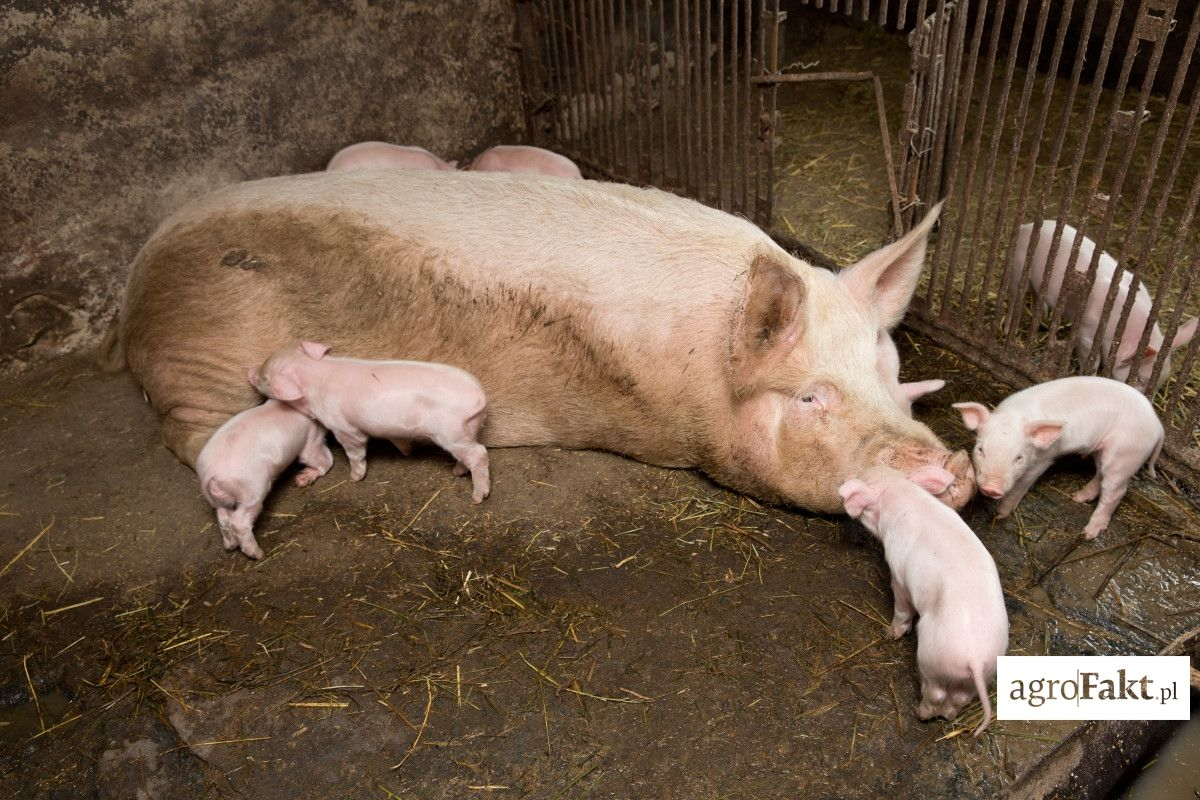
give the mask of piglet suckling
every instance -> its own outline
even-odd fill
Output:
[[[486,414],[487,402],[482,386],[470,373],[448,365],[416,361],[366,360],[326,356],[330,346],[306,341],[279,349],[258,369],[250,369],[249,380],[262,394],[285,402],[328,428],[345,450],[351,464],[351,480],[360,480],[366,475],[366,448],[369,437],[387,438],[407,454],[414,440],[431,441],[456,458],[455,475],[472,474],[474,503],[482,502],[489,494],[488,455],[478,436]]]
[[[856,518],[883,543],[894,595],[894,614],[889,634],[898,639],[910,630],[916,615],[918,668],[920,672],[922,700],[916,712],[923,721],[939,715],[951,721],[977,695],[983,707],[983,720],[973,733],[976,737],[990,724],[992,713],[987,688],[996,671],[997,658],[1007,650],[1008,622],[1000,580],[991,555],[957,513],[929,494],[944,491],[954,476],[937,466],[924,467],[909,476],[879,465],[847,479],[839,489],[847,514]]]
[[[1167,350],[1155,389],[1160,389],[1171,374],[1171,353],[1185,346],[1195,336],[1200,319],[1192,318],[1180,324],[1171,342],[1167,343],[1157,322],[1153,323],[1147,345],[1138,360],[1138,345],[1148,323],[1153,300],[1144,283],[1139,283],[1126,323],[1118,335],[1118,323],[1129,293],[1133,274],[1121,268],[1115,258],[1102,250],[1098,257],[1094,283],[1089,292],[1078,322],[1079,332],[1076,341],[1076,353],[1082,361],[1087,355],[1098,337],[1101,344],[1102,361],[1107,365],[1108,354],[1115,339],[1120,338],[1115,363],[1111,365],[1112,375],[1121,382],[1127,379],[1136,360],[1138,364],[1137,383],[1143,388],[1149,385],[1156,360],[1165,345]],[[1079,232],[1065,223],[1042,301],[1051,309],[1058,303],[1072,249]],[[1017,313],[1022,289],[1020,279],[1031,239],[1035,234],[1034,224],[1026,223],[1019,228],[1007,278],[1011,299],[1011,313]],[[1028,285],[1035,294],[1040,291],[1057,222],[1047,219],[1036,232],[1037,240],[1029,268]],[[1083,235],[1073,270],[1085,275],[1095,254],[1096,243]],[[1115,299],[1103,332],[1100,325],[1104,303],[1114,280],[1119,281]]]
[[[559,154],[543,148],[518,145],[497,145],[483,152],[467,168],[472,171],[502,172],[539,174],[574,179],[582,179],[582,175],[577,165],[571,160]]]
[[[1148,460],[1151,477],[1155,475],[1154,465],[1163,442],[1164,429],[1150,401],[1137,390],[1121,382],[1101,377],[1077,376],[1041,383],[1009,396],[992,411],[976,402],[956,403],[967,428],[977,433],[973,456],[980,491],[999,500],[998,517],[1007,516],[1046,469],[1065,454],[1093,455],[1097,474],[1072,497],[1082,503],[1100,499],[1084,531],[1085,539],[1093,539],[1106,528],[1132,477]]]
[[[259,560],[264,554],[253,534],[253,526],[276,477],[297,458],[306,467],[296,475],[295,481],[298,486],[307,486],[331,469],[333,457],[325,441],[326,430],[311,419],[282,402],[270,400],[244,411],[229,419],[211,436],[198,456],[196,467],[203,496],[216,511],[225,549],[230,551],[238,548],[249,557]]]
[[[447,162],[425,149],[417,146],[398,145],[375,141],[367,141],[351,145],[337,152],[331,159],[326,167],[326,171],[390,168],[398,168],[439,171],[456,171],[456,162]]]
[[[878,333],[876,349],[877,356],[876,369],[884,380],[898,407],[911,417],[913,402],[924,395],[938,391],[945,387],[945,380],[938,379],[901,383],[899,379],[900,367],[899,354],[893,339],[886,330],[880,329]]]

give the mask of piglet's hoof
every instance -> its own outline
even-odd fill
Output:
[[[467,466],[460,462],[456,462],[452,470],[452,474],[457,477],[461,477],[467,475],[470,471]]]

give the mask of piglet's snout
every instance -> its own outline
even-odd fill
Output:
[[[980,482],[979,487],[980,491],[984,494],[995,499],[1000,499],[1003,495],[1003,490],[1000,482],[993,479],[988,479]]]

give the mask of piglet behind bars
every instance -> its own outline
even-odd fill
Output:
[[[277,350],[259,369],[249,369],[250,383],[264,395],[287,403],[328,428],[345,449],[351,465],[351,480],[360,481],[366,474],[366,448],[369,436],[388,439],[407,455],[414,440],[430,440],[456,458],[455,475],[472,474],[474,503],[481,503],[490,492],[487,451],[477,440],[485,418],[487,403],[483,388],[470,373],[448,365],[413,361],[392,361],[326,357],[330,346],[306,341]]]
[[[296,485],[307,486],[331,469],[333,457],[325,441],[326,429],[286,404],[275,400],[268,400],[263,404],[246,410],[231,418],[212,435],[199,454],[196,465],[203,496],[216,511],[225,549],[231,551],[238,548],[249,557],[259,560],[264,554],[253,534],[253,526],[275,479],[285,468],[298,459],[306,466],[295,478]]]
[[[1099,255],[1094,283],[1087,297],[1079,323],[1076,352],[1081,361],[1086,358],[1096,339],[1100,338],[1102,363],[1108,366],[1108,354],[1115,339],[1120,341],[1111,370],[1113,377],[1124,383],[1138,357],[1138,345],[1148,323],[1153,301],[1144,283],[1139,283],[1127,322],[1118,336],[1117,327],[1127,299],[1133,274],[1121,269],[1113,257],[1102,251]],[[1071,225],[1064,225],[1043,301],[1051,309],[1058,303],[1071,251],[1078,233]],[[1007,277],[1011,300],[1010,313],[1016,315],[1021,299],[1021,276],[1034,226],[1029,223],[1020,226]],[[1040,290],[1056,225],[1055,220],[1046,220],[1039,229],[1028,278],[1028,285],[1036,295]],[[1143,388],[1149,385],[1155,362],[1164,346],[1165,338],[1158,324],[1154,322],[1145,351],[1141,353],[1136,383]],[[1171,373],[1171,353],[1189,343],[1197,331],[1198,318],[1193,318],[1181,324],[1167,349],[1155,390],[1161,389]],[[1075,272],[1086,274],[1096,249],[1095,243],[1084,235],[1074,265]],[[1099,333],[1102,311],[1113,280],[1120,282],[1104,331]]]
[[[839,490],[847,514],[856,518],[882,542],[892,581],[894,612],[889,634],[898,639],[911,629],[913,617],[917,615],[917,656],[921,679],[922,700],[916,713],[924,721],[939,715],[951,721],[977,694],[983,707],[983,720],[973,733],[976,737],[990,724],[992,713],[987,687],[995,672],[997,659],[1008,647],[1008,620],[996,565],[987,550],[958,514],[929,494],[942,492],[954,480],[950,472],[935,466],[918,468],[909,478],[890,468],[878,465],[844,481]]]
[[[1071,498],[1080,503],[1100,499],[1083,533],[1090,540],[1105,530],[1132,477],[1148,459],[1150,476],[1155,476],[1155,462],[1163,443],[1164,429],[1150,401],[1134,387],[1103,377],[1075,376],[1038,384],[1009,396],[992,411],[977,402],[955,403],[967,428],[978,434],[973,454],[980,492],[999,500],[998,516],[1004,518],[1014,509],[1028,490],[1053,462],[1065,454],[1093,455],[1097,471],[1091,481]]]

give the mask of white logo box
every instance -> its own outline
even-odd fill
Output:
[[[1188,656],[1000,656],[997,665],[997,719],[1004,720],[1186,720],[1190,718],[1189,674],[1190,665]]]

